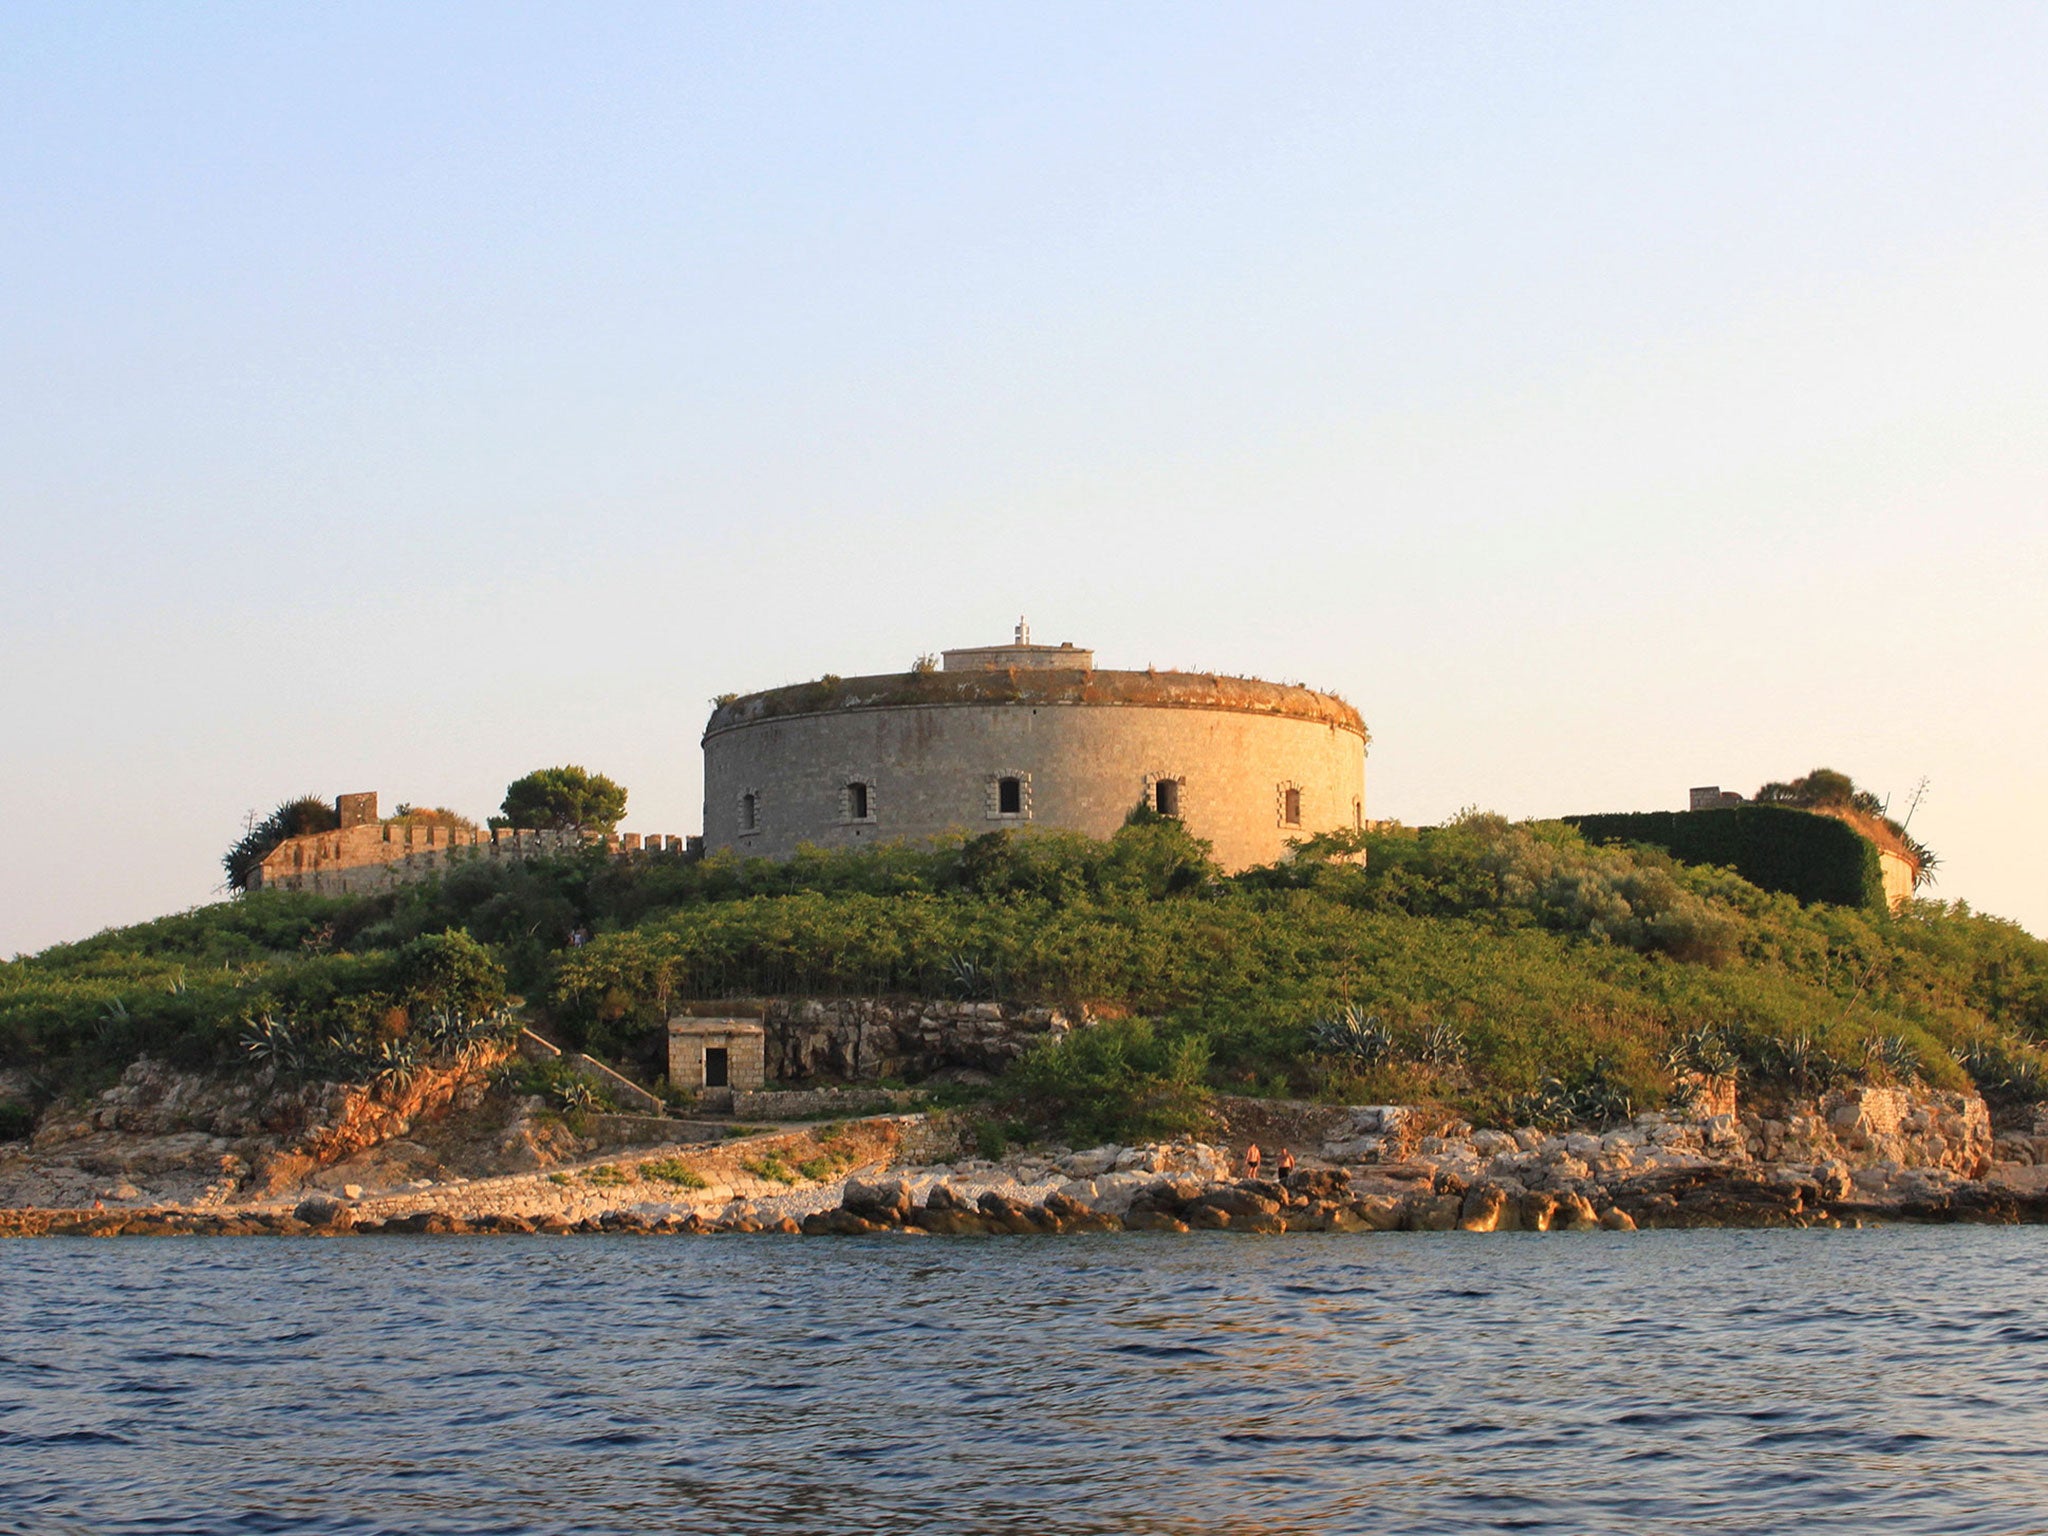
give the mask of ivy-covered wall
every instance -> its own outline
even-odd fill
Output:
[[[1888,910],[1878,848],[1838,818],[1780,806],[1752,805],[1693,812],[1660,812],[1588,815],[1564,818],[1594,843],[1642,843],[1660,847],[1686,863],[1727,866],[1763,889],[1791,894],[1803,901]]]

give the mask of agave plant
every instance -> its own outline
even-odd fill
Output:
[[[557,1085],[551,1092],[557,1107],[568,1113],[593,1113],[608,1107],[609,1101],[594,1085],[580,1078],[572,1078]]]
[[[1846,1075],[1844,1067],[1810,1031],[1801,1031],[1773,1044],[1770,1053],[1771,1066],[1795,1088],[1811,1091],[1825,1090]]]
[[[2048,1074],[2037,1055],[2030,1052],[2016,1052],[1999,1042],[1977,1038],[1951,1053],[1981,1091],[2027,1102],[2038,1102],[2048,1097]]]
[[[1442,1070],[1456,1069],[1464,1064],[1467,1056],[1467,1039],[1455,1025],[1443,1022],[1432,1022],[1424,1029],[1417,1050],[1419,1061]]]
[[[1307,1034],[1311,1050],[1322,1055],[1351,1058],[1367,1065],[1377,1064],[1391,1053],[1394,1043],[1392,1033],[1378,1016],[1364,1013],[1354,1006],[1347,1006],[1340,1015],[1319,1017],[1309,1024]]]
[[[1866,1069],[1879,1076],[1905,1083],[1920,1081],[1922,1063],[1918,1050],[1901,1034],[1876,1035],[1865,1042],[1864,1051]]]
[[[96,1043],[104,1047],[124,1042],[133,1024],[133,1017],[122,998],[115,997],[108,1004],[103,1012],[88,1028]]]
[[[372,1082],[402,1091],[415,1083],[426,1067],[417,1049],[409,1039],[388,1039],[380,1042],[371,1056]]]
[[[1675,1075],[1697,1074],[1708,1077],[1724,1077],[1734,1075],[1739,1064],[1738,1058],[1719,1029],[1708,1024],[1682,1033],[1667,1052],[1664,1064]]]
[[[1560,1130],[1576,1126],[1603,1128],[1632,1119],[1636,1109],[1632,1094],[1615,1079],[1607,1062],[1597,1062],[1581,1078],[1569,1083],[1554,1076],[1544,1078],[1534,1090],[1513,1100],[1508,1104],[1509,1115],[1518,1123],[1542,1129]]]
[[[963,951],[950,956],[946,962],[947,984],[953,995],[960,1000],[967,1001],[995,998],[998,990],[998,975],[994,968],[985,964],[977,957]]]
[[[308,1064],[308,1052],[297,1022],[288,1018],[282,1020],[266,1012],[247,1023],[240,1037],[242,1048],[259,1063],[290,1075],[302,1075]]]

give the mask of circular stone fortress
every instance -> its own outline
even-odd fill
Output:
[[[721,700],[705,730],[705,847],[780,859],[808,844],[830,849],[1005,829],[1062,829],[1107,838],[1140,803],[1182,821],[1231,871],[1283,858],[1290,840],[1363,825],[1366,729],[1356,710],[1337,697],[1297,686],[1200,673],[1096,670],[1089,650],[1032,643],[1021,622],[1013,645],[945,651],[942,665],[900,674],[822,680]]]

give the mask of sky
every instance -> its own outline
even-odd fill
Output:
[[[905,667],[925,651],[1003,641],[1023,614],[1039,639],[1093,646],[1103,667],[1184,666],[1307,682],[1351,699],[1371,726],[1367,814],[1425,825],[1475,806],[1520,817],[1683,807],[1690,785],[1750,789],[1828,764],[1890,799],[1942,858],[1935,894],[2048,931],[2048,263],[2048,9],[2034,4],[1305,5],[23,4],[0,7],[0,956],[220,898],[220,856],[255,810],[355,789],[484,816],[527,769],[575,761],[629,786],[628,831],[701,829],[700,734],[715,694]]]

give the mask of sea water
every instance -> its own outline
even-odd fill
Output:
[[[1550,1235],[1120,1236],[1057,1239],[545,1238],[51,1240],[0,1242],[0,1531],[41,1533],[988,1532],[2048,1532],[2048,1230],[1900,1227],[1881,1230]]]

